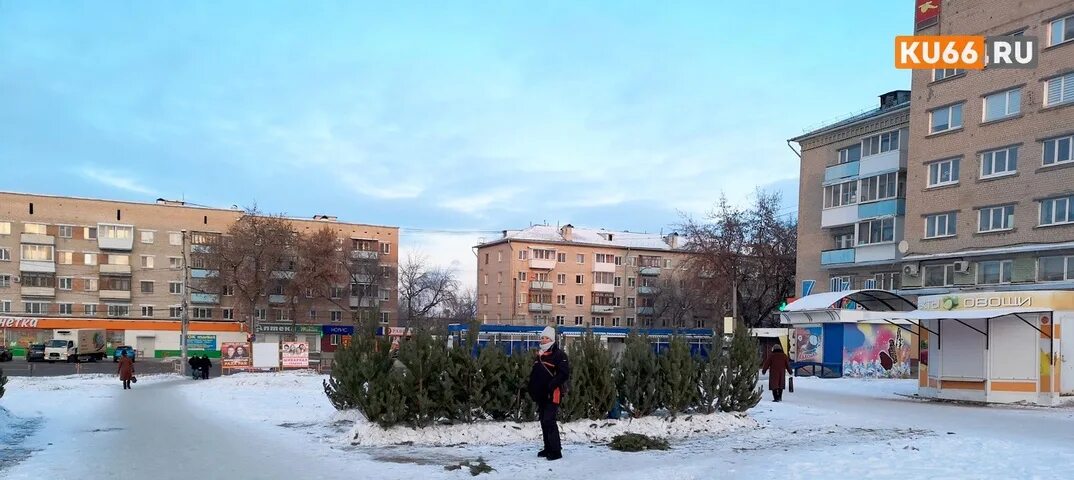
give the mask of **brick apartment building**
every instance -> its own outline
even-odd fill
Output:
[[[682,281],[681,270],[685,256],[678,234],[660,235],[575,228],[570,225],[560,227],[537,225],[522,230],[504,231],[502,238],[477,245],[478,320],[485,324],[632,327],[669,327],[667,318],[658,312],[657,299],[674,282]],[[683,328],[712,328],[712,312],[688,312]]]
[[[221,233],[244,212],[240,211],[199,207],[176,202],[139,203],[0,192],[0,321],[4,340],[21,344],[51,338],[51,330],[63,328],[106,328],[113,344],[130,344],[149,355],[178,349],[178,331],[184,294],[189,294],[191,333],[215,335],[217,341],[246,341],[234,295],[183,291],[184,247],[190,259],[190,285],[194,285],[209,272],[198,267],[196,251],[204,239]],[[288,219],[301,234],[328,227],[337,232],[350,257],[378,261],[387,276],[375,298],[361,300],[379,305],[381,323],[391,325],[398,307],[395,291],[399,228],[339,222],[334,217],[318,216],[313,219]],[[268,292],[255,314],[258,336],[270,340],[293,332],[315,350],[333,350],[340,342],[339,335],[321,335],[323,325],[348,324],[352,315],[342,307],[347,301],[319,300],[295,318]],[[332,295],[343,297],[359,286],[340,285]],[[351,297],[351,307],[360,307]]]

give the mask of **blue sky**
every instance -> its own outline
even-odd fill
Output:
[[[892,69],[892,37],[912,32],[913,1],[579,2],[68,2],[0,0],[0,164],[5,166],[0,189],[133,200],[177,198],[212,206],[259,204],[265,211],[301,216],[325,213],[353,221],[465,232],[455,235],[410,229],[404,247],[466,264],[467,246],[487,232],[545,222],[656,232],[676,224],[679,212],[702,215],[724,191],[734,201],[745,201],[757,186],[786,192],[787,214],[793,214],[796,201],[798,160],[784,142],[804,129],[874,105],[880,92],[909,87],[909,74]]]

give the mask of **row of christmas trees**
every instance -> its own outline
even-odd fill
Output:
[[[478,349],[476,324],[455,348],[449,348],[445,338],[419,329],[393,353],[389,339],[372,335],[356,335],[351,345],[336,352],[330,379],[323,384],[327,395],[337,410],[358,409],[366,418],[386,428],[398,424],[422,427],[437,423],[470,423],[483,420],[532,421],[536,416],[535,406],[525,391],[535,352],[518,350],[508,356],[503,347],[492,342]],[[627,337],[624,353],[617,360],[591,331],[572,341],[567,348],[571,369],[570,389],[563,399],[559,420],[604,419],[620,414],[638,418],[660,411],[672,416],[689,412],[703,413],[744,411],[756,405],[761,398],[757,382],[759,366],[757,343],[740,325],[727,349],[721,335],[713,336],[704,347],[708,355],[693,355],[684,337],[674,336],[663,353],[654,353],[649,338],[634,332]]]

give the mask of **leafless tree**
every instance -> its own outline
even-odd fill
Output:
[[[333,289],[339,289],[349,280],[343,267],[344,257],[343,249],[336,234],[328,226],[308,234],[297,234],[293,236],[289,251],[291,256],[279,270],[276,281],[282,284],[281,289],[286,297],[292,323],[296,323],[300,313],[324,299],[335,300],[343,296],[331,295]]]
[[[473,321],[477,315],[477,300],[475,291],[472,289],[466,289],[461,291],[453,293],[444,303],[442,316],[454,323],[465,323]]]
[[[428,266],[427,257],[409,255],[406,260],[399,268],[399,304],[401,320],[408,326],[427,318],[455,294],[458,284],[452,271],[444,268]]]
[[[681,267],[664,274],[650,296],[654,312],[653,318],[661,325],[679,329],[695,327],[692,320],[707,314],[706,293],[701,279],[689,269]]]
[[[340,301],[336,301],[337,305],[351,312],[352,323],[356,326],[363,321],[371,323],[375,323],[379,321],[378,315],[380,310],[379,297],[380,290],[392,284],[393,280],[391,270],[380,265],[379,254],[376,250],[376,243],[358,240],[345,249],[345,253],[338,260],[345,281],[349,286],[349,297]]]

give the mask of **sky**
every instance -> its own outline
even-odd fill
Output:
[[[503,231],[543,223],[659,233],[673,230],[685,215],[702,218],[723,193],[734,203],[747,203],[758,188],[783,193],[786,216],[796,215],[798,159],[785,141],[811,128],[877,105],[879,93],[909,88],[909,73],[893,69],[893,36],[912,33],[912,0],[751,1],[745,2],[540,1],[366,2],[175,2],[153,1],[73,2],[0,0],[0,190],[143,201],[160,197],[217,207],[258,205],[263,211],[303,217],[326,213],[353,222],[402,226],[402,250],[456,268],[465,286],[476,284],[476,261],[470,247]]]

